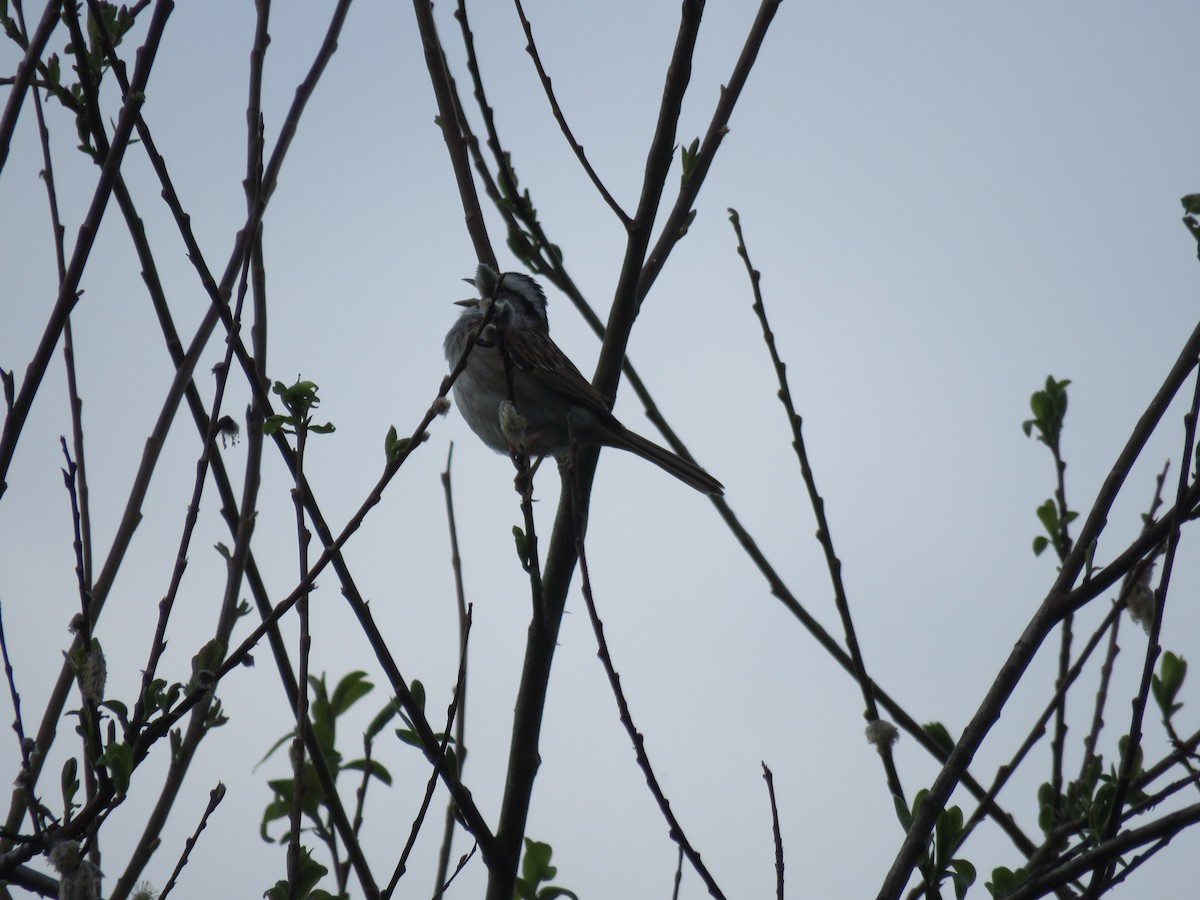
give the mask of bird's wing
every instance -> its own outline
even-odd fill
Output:
[[[504,332],[504,346],[514,366],[545,387],[594,412],[606,419],[612,414],[601,396],[548,335],[540,331],[524,328],[510,328]]]

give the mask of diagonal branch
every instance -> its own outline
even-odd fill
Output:
[[[525,14],[521,0],[513,0],[527,39],[526,50],[532,59],[551,107],[555,119],[584,170],[602,197],[626,228],[632,227],[633,221],[608,190],[588,160],[583,147],[576,139],[567,122],[553,90],[551,80],[544,68],[533,36],[531,24]]]
[[[936,820],[1038,649],[1053,627],[1067,614],[1079,608],[1095,584],[1121,575],[1110,566],[1072,591],[1092,547],[1107,523],[1108,514],[1130,470],[1182,384],[1196,367],[1200,348],[1200,324],[1189,337],[1168,375],[1140,418],[1102,486],[1076,542],[1044,600],[1024,630],[921,805],[882,884],[879,895],[882,900],[899,897],[931,833]],[[1161,529],[1148,529],[1135,546],[1141,545]]]

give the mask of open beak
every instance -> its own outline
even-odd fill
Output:
[[[467,307],[477,307],[480,302],[478,298],[473,297],[457,301],[454,301],[455,305]],[[462,280],[470,285],[475,286],[475,280],[472,278],[463,278]]]

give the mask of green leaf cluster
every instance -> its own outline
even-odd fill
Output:
[[[1067,409],[1068,401],[1066,388],[1071,383],[1069,379],[1057,380],[1052,376],[1048,376],[1043,390],[1035,392],[1031,397],[1030,404],[1034,417],[1023,422],[1022,428],[1026,436],[1032,436],[1036,429],[1038,440],[1057,452]]]
[[[385,438],[385,454],[387,462],[395,462],[401,458],[408,449],[411,443],[411,438],[407,437],[400,438],[395,426],[390,426]]]
[[[404,743],[422,750],[429,759],[436,759],[443,743],[447,744],[443,762],[447,769],[456,779],[460,770],[461,761],[454,745],[454,737],[444,732],[438,732],[433,735],[437,745],[428,748],[422,740],[414,722],[405,711],[396,704],[395,711],[404,723],[404,727],[396,729],[395,735]],[[410,691],[418,708],[424,714],[426,706],[426,695],[424,686],[421,681],[414,679],[410,686]]]
[[[263,428],[264,434],[271,435],[281,430],[289,434],[295,434],[301,429],[321,434],[332,433],[336,427],[328,422],[321,424],[312,424],[311,413],[320,403],[317,383],[307,380],[303,380],[298,377],[297,381],[289,386],[280,381],[275,382],[272,389],[279,397],[288,414],[276,414],[269,417],[264,421]]]
[[[558,870],[551,863],[552,849],[550,844],[526,838],[524,842],[524,854],[521,867],[521,874],[516,881],[514,900],[555,900],[562,897],[578,900],[578,895],[564,887],[543,884],[556,876]]]
[[[996,900],[1008,896],[1028,880],[1028,874],[1025,869],[1019,868],[1014,871],[1004,867],[996,867],[992,873],[992,880],[985,883],[985,887]]]
[[[1103,770],[1103,757],[1095,756],[1085,768],[1080,778],[1070,782],[1062,795],[1056,795],[1052,786],[1046,782],[1038,789],[1039,825],[1047,836],[1054,838],[1058,846],[1065,846],[1068,839],[1073,836],[1083,841],[1085,845],[1094,846],[1104,841],[1104,833],[1116,799],[1118,776],[1117,768],[1112,766],[1106,774]],[[1132,768],[1132,776],[1135,782],[1142,771],[1142,751],[1139,746]],[[1137,804],[1147,799],[1145,793],[1132,787],[1127,796],[1128,801]],[[1119,743],[1121,755],[1127,753],[1129,742],[1128,736],[1123,736]]]
[[[342,754],[337,750],[337,719],[374,688],[363,671],[355,671],[344,676],[330,693],[324,675],[309,677],[311,692],[310,715],[314,735],[335,781],[341,772],[349,770],[361,772],[390,786],[392,782],[390,772],[379,762],[366,757],[343,762]],[[328,832],[328,823],[321,818],[321,810],[326,797],[310,757],[306,755],[301,775],[304,786],[302,812],[320,835]],[[264,841],[273,841],[268,830],[270,823],[290,816],[295,782],[293,776],[268,781],[274,797],[266,807],[260,825],[260,835]],[[395,704],[390,702],[376,718],[367,733],[368,739],[372,739],[395,713]],[[294,730],[279,739],[268,751],[260,762],[264,762],[282,746],[296,739]],[[289,839],[291,832],[285,832],[278,840],[282,844]]]
[[[315,887],[328,872],[327,868],[312,858],[311,854],[307,847],[301,846],[301,856],[298,867],[299,891],[297,895],[301,900],[342,900],[348,896],[344,893],[334,894]],[[269,900],[287,900],[291,895],[289,881],[279,880],[262,895]]]
[[[937,818],[933,838],[919,860],[918,866],[927,885],[938,886],[950,878],[957,899],[962,900],[976,879],[976,871],[974,865],[966,859],[955,858],[954,854],[964,836],[964,820],[960,807],[952,806],[943,810]],[[899,795],[893,797],[897,817],[904,829],[908,831],[929,793],[928,789],[922,789],[915,795],[911,808],[906,807]]]
[[[1036,509],[1036,515],[1047,534],[1035,536],[1032,543],[1034,555],[1040,555],[1052,545],[1061,560],[1069,552],[1067,526],[1077,518],[1078,513],[1069,510],[1065,516],[1060,517],[1057,504],[1051,499],[1047,499]]]

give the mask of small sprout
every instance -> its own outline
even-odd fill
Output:
[[[410,438],[399,438],[395,427],[391,425],[385,438],[385,455],[388,462],[394,462],[398,460],[407,452],[411,442]]]
[[[686,182],[693,172],[696,164],[700,142],[699,138],[695,138],[688,147],[680,146],[681,164],[681,182]]]
[[[317,383],[299,379],[298,375],[298,380],[290,386],[276,380],[271,390],[278,395],[289,414],[276,414],[267,418],[262,426],[264,434],[270,435],[280,431],[289,434],[294,434],[298,428],[302,427],[309,431],[320,434],[326,434],[334,431],[335,427],[332,423],[312,424],[311,413],[320,403]]]
[[[438,398],[434,401],[433,410],[438,416],[445,416],[449,411],[451,407],[451,403],[447,397],[443,396]]]
[[[519,559],[524,570],[528,572],[530,568],[530,564],[531,556],[528,539],[523,530],[518,526],[514,525],[512,529],[515,544]]]
[[[1035,428],[1037,432],[1037,439],[1053,449],[1058,447],[1060,437],[1068,405],[1067,386],[1071,383],[1069,379],[1058,380],[1051,376],[1047,376],[1044,390],[1035,392],[1030,399],[1030,406],[1035,418],[1025,420],[1021,425],[1026,436],[1032,436]]]
[[[896,743],[899,738],[899,732],[895,725],[882,719],[875,719],[866,726],[865,733],[867,740],[880,752]]]

